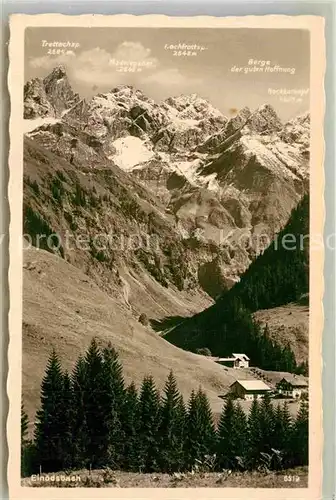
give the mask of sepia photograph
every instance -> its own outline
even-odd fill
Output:
[[[311,239],[311,216],[320,214],[323,198],[312,178],[322,176],[322,158],[318,150],[312,163],[312,130],[322,134],[318,113],[313,130],[311,30],[295,23],[278,27],[265,19],[262,27],[245,24],[215,26],[169,23],[105,26],[67,23],[27,23],[21,34],[20,85],[12,69],[12,83],[20,94],[16,105],[17,129],[12,121],[12,135],[19,135],[16,150],[22,164],[12,164],[17,180],[17,224],[21,229],[20,292],[17,288],[21,342],[12,346],[20,360],[20,387],[16,384],[21,409],[20,464],[21,487],[28,488],[288,488],[309,490],[310,476],[312,405],[319,414],[320,400],[311,389],[320,366],[319,341],[323,325],[317,311],[312,332],[312,315],[321,298],[322,275],[311,276],[314,250],[320,255],[323,243],[315,232]]]

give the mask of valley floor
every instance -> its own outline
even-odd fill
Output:
[[[22,479],[21,483],[23,487],[91,487],[95,488],[100,487],[111,487],[152,488],[202,488],[206,487],[213,488],[223,487],[242,488],[308,488],[308,467],[299,467],[288,470],[265,472],[232,472],[231,474],[226,471],[219,473],[211,472],[203,473],[199,472],[194,474],[190,473],[177,473],[173,474],[153,473],[135,473],[119,471],[92,470],[91,474],[86,470],[74,471],[70,475],[77,480],[70,481],[55,481],[56,476],[60,477],[65,473],[48,474],[50,480],[35,480],[39,476],[34,476]]]

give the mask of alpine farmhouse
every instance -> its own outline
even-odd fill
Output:
[[[248,368],[250,359],[246,354],[233,353],[231,357],[224,358],[220,358],[216,359],[216,362],[220,364],[228,367],[237,368]]]
[[[289,397],[295,399],[300,399],[303,394],[308,394],[308,383],[303,379],[299,377],[294,375],[292,376],[288,375],[280,380],[276,385],[277,392],[285,397]]]
[[[260,399],[267,393],[271,393],[272,389],[261,380],[236,380],[230,387],[227,396],[232,396],[243,399],[247,400]]]

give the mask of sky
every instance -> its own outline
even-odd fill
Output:
[[[308,31],[281,29],[211,28],[73,28],[67,27],[49,28],[27,28],[25,35],[25,81],[37,77],[45,77],[57,64],[65,66],[72,87],[81,97],[89,98],[98,93],[108,91],[120,84],[129,84],[141,90],[148,96],[159,102],[171,96],[195,93],[206,99],[228,117],[247,105],[252,111],[262,104],[269,103],[275,108],[280,118],[286,121],[309,109],[310,42]],[[184,49],[178,47],[178,43],[187,45]],[[135,71],[123,71],[132,67]],[[285,90],[287,97],[280,96]],[[58,49],[63,52],[56,54]]]

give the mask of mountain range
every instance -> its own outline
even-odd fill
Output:
[[[72,90],[64,68],[58,66],[43,80],[35,79],[25,85],[25,118],[38,117],[47,121],[26,134],[36,143],[69,162],[80,172],[84,168],[95,169],[117,167],[127,173],[152,196],[159,200],[164,210],[164,217],[171,219],[173,228],[185,243],[195,239],[203,246],[211,245],[211,251],[203,251],[197,262],[197,270],[192,270],[194,280],[211,298],[216,298],[223,290],[231,287],[250,264],[253,258],[268,244],[287,221],[291,212],[308,188],[309,176],[309,113],[282,124],[273,108],[266,104],[252,112],[246,107],[229,120],[205,100],[195,94],[172,97],[158,104],[138,90],[126,85],[117,87],[106,93],[96,95],[88,102],[81,100]],[[26,120],[29,130],[36,120]]]
[[[69,364],[77,355],[76,342],[82,348],[91,335],[97,335],[102,342],[111,338],[117,342],[126,360],[126,373],[136,380],[141,375],[140,364],[148,365],[163,382],[169,367],[177,365],[177,376],[188,390],[199,383],[214,395],[232,380],[220,367],[198,355],[184,352],[153,331],[147,321],[158,324],[164,318],[184,319],[209,307],[239,282],[240,278],[283,228],[309,187],[309,134],[310,120],[308,112],[283,124],[270,104],[266,104],[252,111],[246,107],[228,118],[197,94],[175,96],[157,104],[138,89],[125,84],[85,100],[73,91],[65,69],[59,66],[43,79],[37,78],[27,82],[24,88],[24,231],[41,250],[30,249],[27,254],[24,273],[24,390],[32,399],[42,374],[41,367],[32,378],[31,367],[44,365],[50,342],[58,346],[62,360]],[[136,352],[143,353],[134,366],[130,361]],[[48,314],[48,321],[42,325],[43,310]]]

